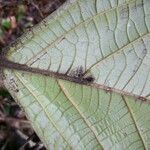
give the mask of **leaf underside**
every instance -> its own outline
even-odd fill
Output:
[[[125,149],[150,149],[150,108],[149,104],[150,100],[150,35],[150,0],[128,0],[124,1],[120,0],[116,1],[112,0],[70,0],[49,17],[18,40],[17,44],[11,46],[7,53],[6,57],[11,61],[27,65],[30,67],[71,75],[72,71],[81,66],[85,69],[88,75],[89,71],[95,78],[94,84],[101,85],[101,88],[94,86],[78,84],[73,82],[58,79],[37,74],[13,70],[5,69],[4,73],[5,77],[5,84],[12,95],[25,111],[29,120],[37,133],[48,149],[116,149],[120,150]],[[141,101],[139,97],[147,98],[145,102]],[[109,90],[104,89],[103,87],[109,87]]]

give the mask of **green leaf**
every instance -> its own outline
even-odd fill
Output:
[[[118,150],[129,149],[150,149],[150,105],[150,33],[150,0],[128,0],[124,1],[120,0],[116,1],[112,0],[68,0],[65,4],[49,17],[18,40],[16,44],[10,47],[6,57],[10,60],[17,63],[25,64],[30,67],[41,69],[41,73],[37,74],[11,69],[5,69],[5,84],[12,95],[25,111],[27,116],[35,130],[48,149],[113,149]],[[76,83],[67,79],[71,75],[82,66],[87,77],[89,73],[95,78],[94,83]],[[42,74],[42,69],[66,76],[65,80],[60,79],[59,76],[46,76]]]
[[[7,19],[2,19],[2,20],[1,24],[2,28],[6,29],[10,29],[11,27],[11,21],[8,17]]]

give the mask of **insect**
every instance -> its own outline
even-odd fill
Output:
[[[77,79],[79,81],[77,82],[84,83],[93,83],[95,79],[92,75],[93,74],[89,74],[89,73],[85,75],[85,72],[82,66],[79,67],[71,71],[71,73],[69,75]]]

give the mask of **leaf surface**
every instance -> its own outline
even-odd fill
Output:
[[[35,130],[48,149],[132,149],[150,149],[150,108],[149,104],[150,100],[150,8],[150,0],[131,0],[125,1],[103,0],[69,0],[54,13],[18,40],[18,43],[10,47],[6,57],[10,60],[17,63],[25,64],[30,67],[51,71],[63,74],[70,76],[74,70],[82,66],[85,71],[85,75],[92,74],[95,78],[94,83],[88,84],[77,83],[57,78],[45,76],[41,74],[36,74],[13,70],[5,69],[4,73],[6,78],[4,83],[15,99],[24,109]]]

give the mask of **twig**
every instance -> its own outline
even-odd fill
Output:
[[[27,120],[21,119],[10,117],[1,117],[0,115],[0,123],[4,122],[9,123],[10,123],[11,126],[12,124],[12,122],[18,122],[23,124],[27,124],[30,125],[30,122]]]
[[[27,140],[29,137],[23,133],[18,129],[17,128],[16,133],[24,139]],[[36,143],[30,140],[28,142],[30,145],[32,147],[36,145]],[[21,145],[21,147],[22,147],[22,146]]]
[[[34,6],[39,13],[42,19],[44,19],[44,17],[42,13],[37,4],[35,4],[33,0],[30,0],[30,4]]]

